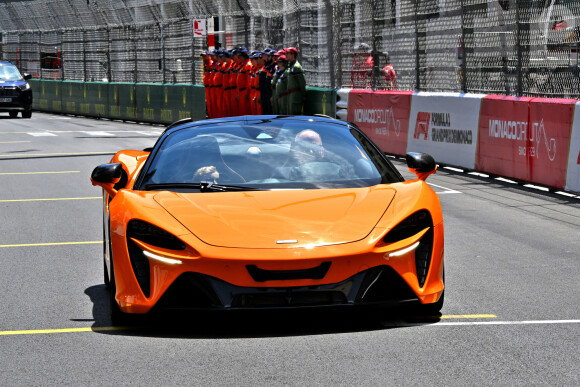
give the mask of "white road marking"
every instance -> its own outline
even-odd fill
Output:
[[[88,134],[86,135],[97,136],[114,136],[116,135],[108,132],[102,131],[85,131],[82,133]]]
[[[438,194],[458,194],[462,193],[462,192],[448,188],[434,184],[430,183],[427,183],[431,186],[439,188],[445,190],[442,192],[435,192]]]
[[[487,325],[506,326],[515,326],[538,325],[551,325],[574,324],[579,324],[580,320],[524,320],[520,321],[472,321],[450,322],[428,322],[420,323],[396,322],[383,321],[383,326],[387,327],[391,326],[398,327],[432,327],[455,326],[483,326]]]
[[[37,137],[44,136],[57,136],[56,134],[45,132],[29,132],[26,134]]]

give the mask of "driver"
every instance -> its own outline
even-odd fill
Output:
[[[278,167],[273,170],[271,177],[276,179],[295,180],[300,177],[301,171],[299,167],[305,164],[323,160],[326,153],[325,152],[320,135],[315,131],[311,129],[306,129],[297,134],[292,145],[290,157],[282,167]]]
[[[216,184],[218,179],[219,179],[220,175],[215,166],[205,166],[200,168],[195,172],[193,180],[196,182],[206,182]]]
[[[315,131],[307,128],[296,135],[293,148],[293,156],[300,164],[320,160],[324,158],[324,149],[320,135]]]

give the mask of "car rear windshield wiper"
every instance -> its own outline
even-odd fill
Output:
[[[202,192],[220,192],[243,191],[247,191],[260,190],[257,188],[244,186],[224,185],[215,183],[207,182],[202,182],[200,183],[169,183],[147,184],[144,186],[145,190],[162,190],[179,188],[183,188],[198,189]]]

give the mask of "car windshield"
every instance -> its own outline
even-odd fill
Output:
[[[23,79],[20,73],[16,67],[17,66],[15,66],[11,64],[0,63],[0,81],[16,81],[21,80]]]
[[[396,170],[380,152],[376,150],[360,132],[344,124],[312,120],[262,120],[253,122],[229,122],[213,123],[177,130],[169,134],[155,149],[144,176],[139,185],[143,190],[200,190],[204,192],[210,192],[244,189],[304,189],[366,187],[378,184],[400,181],[401,177]],[[217,186],[216,190],[207,189],[209,184]]]

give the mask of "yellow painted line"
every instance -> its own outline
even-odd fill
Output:
[[[104,242],[102,241],[83,241],[79,242],[65,242],[45,243],[23,244],[18,244],[0,245],[0,248],[15,247],[25,247],[46,246],[68,245],[75,245],[96,244],[100,244]]]
[[[469,315],[443,315],[439,318],[444,319],[468,319],[487,318],[497,318],[497,316],[492,314],[471,314]]]
[[[76,200],[87,200],[102,199],[102,195],[97,197],[91,197],[69,198],[50,198],[28,199],[8,199],[0,200],[0,202],[24,202],[45,201],[55,201]]]
[[[116,331],[132,329],[129,327],[86,327],[84,328],[75,328],[53,329],[25,330],[7,331],[0,331],[0,336],[17,335],[44,334],[66,333],[89,332],[112,331]]]
[[[82,152],[60,153],[55,153],[33,154],[26,154],[22,153],[22,154],[18,153],[12,154],[0,154],[0,157],[25,157],[48,156],[59,156],[68,155],[66,156],[73,155],[103,155],[114,154],[117,152],[111,151],[109,152]]]
[[[0,175],[26,175],[45,174],[59,174],[76,173],[80,173],[80,171],[54,171],[50,172],[20,172],[0,173]]]
[[[21,143],[29,143],[32,141],[6,141],[4,142],[0,142],[0,144],[4,144]]]

